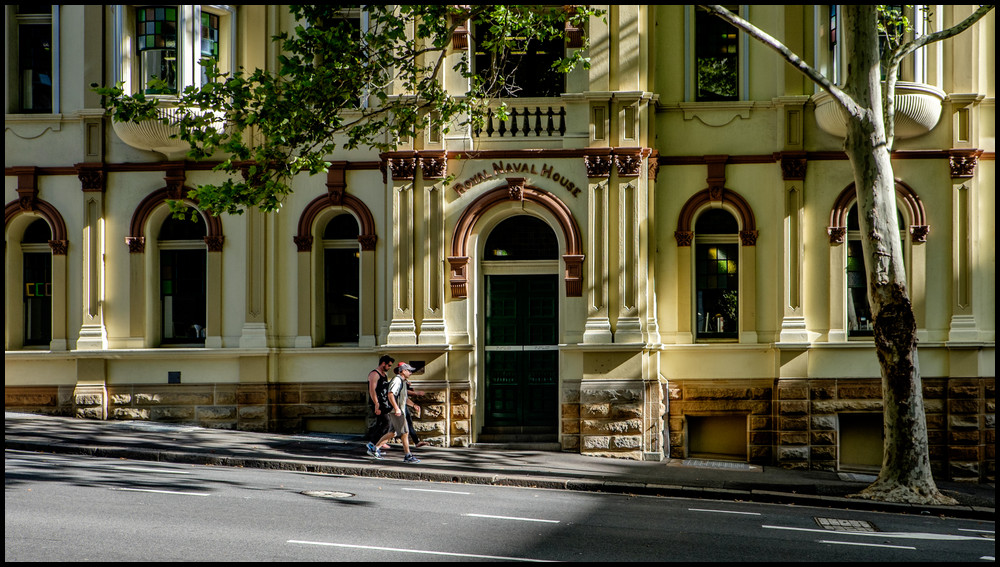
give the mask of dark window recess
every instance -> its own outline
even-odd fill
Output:
[[[868,296],[867,276],[864,261],[862,243],[858,235],[860,231],[857,204],[854,204],[849,212],[847,220],[848,239],[846,276],[847,280],[847,293],[848,337],[870,337],[874,335],[872,314]],[[905,226],[905,222],[901,214],[897,210],[897,219],[898,225],[902,230]],[[900,240],[903,238],[901,229]]]
[[[357,239],[360,233],[360,229],[356,220],[351,214],[341,214],[334,218],[328,223],[323,236],[323,240],[340,239]]]
[[[195,214],[193,220],[189,219],[179,219],[172,217],[167,218],[161,226],[158,240],[195,240],[202,241],[207,233],[206,223],[200,214]]]
[[[332,248],[325,250],[324,262],[325,266],[324,290],[325,298],[325,343],[356,343],[359,339],[360,305],[359,298],[359,281],[360,275],[359,248]]]
[[[28,346],[37,345],[48,345],[52,338],[52,290],[51,253],[23,253],[24,314],[24,345]]]
[[[18,101],[18,111],[25,113],[49,113],[53,112],[52,42],[51,5],[38,5],[22,4],[17,6],[17,58],[18,69],[13,73],[16,77],[13,83],[19,86]]]
[[[696,13],[695,47],[696,101],[727,101],[738,100],[738,37],[737,28],[712,14],[699,10]],[[732,12],[738,12],[738,6],[724,6]]]
[[[488,27],[475,26],[473,31],[476,47],[474,63],[477,75],[489,86],[494,80],[500,82],[498,97],[556,97],[565,91],[565,75],[553,69],[552,64],[564,56],[565,46],[563,40],[557,38],[544,41],[534,39],[511,37],[512,48],[508,50],[488,51],[482,47],[490,38]]]
[[[162,317],[162,343],[167,344],[204,344],[206,333],[206,250],[160,250],[160,273]]]
[[[556,236],[550,227],[543,221],[535,217],[520,215],[504,220],[489,233],[484,254],[484,260],[550,260],[559,258]]]

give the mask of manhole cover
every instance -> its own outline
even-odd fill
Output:
[[[827,518],[821,518],[814,518],[818,525],[827,530],[841,532],[878,532],[877,528],[871,522],[860,520],[851,520]]]
[[[313,497],[333,499],[340,499],[353,497],[355,495],[347,492],[331,491],[304,491],[300,494]]]

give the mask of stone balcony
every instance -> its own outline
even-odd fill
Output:
[[[946,95],[942,90],[928,84],[899,81],[896,85],[895,97],[895,136],[900,139],[913,138],[927,133],[933,129],[940,120],[942,105]],[[816,106],[815,114],[818,125],[823,131],[840,138],[847,136],[846,119],[840,107],[825,90],[813,95],[812,99]]]
[[[190,149],[190,144],[179,137],[179,127],[165,124],[158,120],[146,120],[138,123],[113,121],[113,129],[122,141],[134,148],[147,151],[152,151],[162,154],[170,161],[183,160]],[[167,99],[163,99],[157,109],[158,116],[170,118],[173,123],[180,115],[180,110]]]

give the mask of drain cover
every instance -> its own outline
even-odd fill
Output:
[[[304,491],[300,494],[313,497],[333,499],[340,499],[353,497],[355,495],[347,492],[329,491]]]
[[[828,518],[821,518],[814,518],[818,525],[827,530],[841,532],[878,532],[877,528],[871,522],[860,520],[851,520]]]
[[[700,459],[684,459],[681,464],[685,466],[719,469],[736,470],[752,470],[752,466],[748,463],[742,462],[723,461]]]

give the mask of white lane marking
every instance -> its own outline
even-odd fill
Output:
[[[462,495],[471,495],[471,493],[465,492],[454,491],[442,490],[426,489],[412,488],[403,488],[400,490],[409,491],[429,492],[436,493],[440,493]]]
[[[406,553],[422,554],[479,559],[496,560],[522,561],[527,562],[552,562],[549,560],[515,557],[482,555],[424,550],[409,549],[374,546],[357,545],[323,542],[318,542],[295,540],[288,540],[287,543],[294,544],[327,546],[360,549]]]
[[[110,490],[122,491],[141,492],[164,494],[182,495],[199,496],[209,496],[209,493],[201,493],[189,492],[173,491],[149,489],[128,488],[118,487],[114,487]]]
[[[984,556],[980,557],[980,560],[993,561],[995,561],[995,556]]]
[[[164,469],[138,467],[118,466],[111,466],[107,466],[104,468],[110,468],[116,470],[135,472],[146,472],[164,474],[169,474],[188,475],[192,473],[188,471],[183,471]]]
[[[946,534],[895,532],[846,532],[838,531],[837,534],[841,536],[860,536],[893,538],[950,541],[990,541],[984,538],[978,537]],[[762,528],[809,532],[830,534],[831,530],[791,527],[766,525],[762,525]]]
[[[484,518],[512,520],[525,521],[549,523],[561,523],[557,520],[540,519],[517,517],[510,517],[493,515],[475,514],[471,513],[469,514],[463,514],[464,516]]]
[[[819,543],[847,545],[860,546],[873,547],[886,548],[901,549],[916,550],[916,547],[906,546],[900,546],[880,544],[876,544],[853,542],[847,542],[827,540],[818,540]]]
[[[711,512],[732,514],[751,515],[759,516],[762,514],[753,512],[735,511],[726,510],[710,509],[694,509],[692,508],[688,511],[707,512]]]
[[[980,533],[995,534],[995,530],[975,529],[969,529],[957,528],[958,531],[964,531],[969,532]]]

